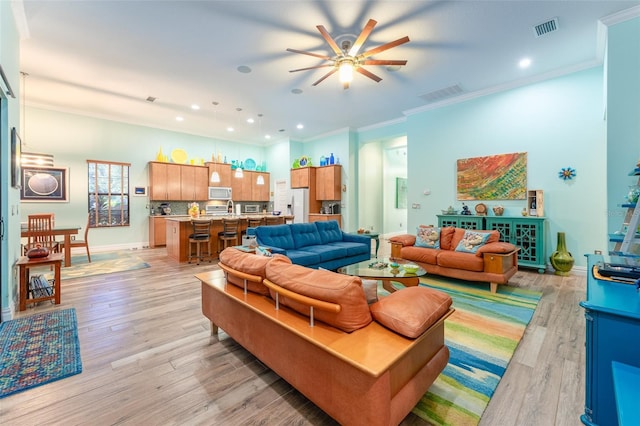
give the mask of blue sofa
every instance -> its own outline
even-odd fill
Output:
[[[291,259],[292,263],[312,268],[322,268],[332,270],[351,264],[370,259],[371,255],[371,239],[367,237],[345,233],[340,228],[337,221],[322,221],[322,222],[287,224],[288,225],[260,226],[254,229],[259,246],[271,248],[271,252],[285,255]]]

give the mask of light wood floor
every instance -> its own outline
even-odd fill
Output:
[[[88,424],[95,425],[236,425],[245,424],[320,425],[335,424],[330,418],[226,335],[210,337],[208,322],[200,310],[200,284],[192,275],[214,267],[207,263],[199,265],[178,264],[167,259],[165,248],[135,251],[152,267],[136,271],[62,281],[62,305],[53,305],[47,302],[18,314],[22,316],[48,310],[74,307],[77,313],[83,370],[80,374],[24,392],[0,399],[0,425]],[[586,278],[582,276],[561,277],[522,270],[512,280],[512,285],[540,290],[544,295],[520,345],[481,420],[481,425],[579,425],[584,400],[584,315],[577,302],[584,300]],[[403,421],[402,425],[427,425],[423,420],[411,414]],[[388,252],[388,243],[381,241],[381,256]]]

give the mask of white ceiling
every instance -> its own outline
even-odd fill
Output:
[[[405,112],[428,105],[421,95],[459,84],[465,95],[511,87],[546,76],[588,67],[601,62],[603,32],[598,30],[598,19],[617,20],[620,16],[637,15],[640,1],[547,1],[484,1],[263,1],[141,1],[38,1],[26,0],[13,4],[23,37],[20,48],[25,101],[28,105],[234,141],[265,144],[264,134],[271,134],[273,141],[285,137],[303,141],[338,129],[363,127],[401,118]],[[409,35],[410,42],[378,54],[373,59],[407,59],[409,64],[394,73],[379,65],[367,68],[382,78],[379,84],[357,73],[349,90],[343,90],[335,74],[316,86],[312,86],[328,69],[288,73],[292,69],[320,65],[321,59],[285,51],[290,48],[334,56],[315,26],[322,24],[335,39],[346,34],[357,35],[370,17],[379,22],[360,52]],[[533,26],[557,16],[559,30],[536,38]],[[534,61],[529,69],[518,69],[517,62],[525,56]],[[250,73],[238,72],[240,66],[250,67]],[[190,110],[193,103],[200,104],[200,111]],[[152,104],[146,100],[149,95],[158,98]],[[230,124],[237,128],[232,134],[226,130]],[[245,123],[250,116],[257,121],[252,125]],[[301,94],[292,93],[293,88],[302,90]]]

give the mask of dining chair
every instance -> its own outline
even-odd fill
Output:
[[[79,247],[85,247],[87,255],[88,261],[91,262],[91,258],[90,253],[88,242],[88,235],[90,227],[90,218],[91,212],[87,216],[87,221],[84,233],[84,239],[82,240],[75,239],[70,241],[70,248]],[[65,245],[64,242],[60,242],[61,250],[64,250]]]
[[[255,228],[262,225],[263,221],[262,218],[248,218],[247,223],[247,229],[251,228]],[[243,232],[242,230],[241,236],[243,237],[248,234],[246,228]]]
[[[46,248],[51,252],[59,252],[60,247],[59,242],[56,241],[53,232],[53,213],[45,213],[43,214],[34,214],[28,215],[27,232],[27,243],[25,247],[25,254],[30,249],[39,245]]]
[[[206,257],[208,257],[210,263],[212,261],[210,241],[210,232],[212,220],[210,219],[205,219],[191,218],[192,228],[192,234],[189,235],[189,247],[188,264],[195,258],[198,265]],[[204,243],[206,246],[206,256],[201,247]],[[195,246],[195,254],[194,251],[194,244]]]
[[[239,235],[238,231],[240,219],[223,218],[222,221],[223,227],[223,231],[218,233],[218,252],[220,252],[227,247],[230,241],[234,241],[236,245],[239,245],[238,240]]]

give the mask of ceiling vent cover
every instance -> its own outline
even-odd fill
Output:
[[[421,98],[428,103],[432,103],[456,96],[464,92],[460,85],[456,84],[451,86],[430,92],[419,96]]]
[[[558,18],[556,17],[546,21],[534,26],[533,28],[536,38],[541,36],[558,30]]]

